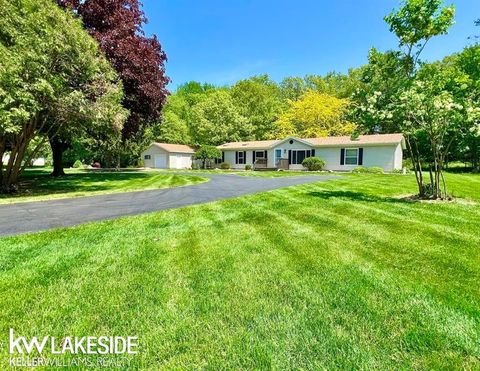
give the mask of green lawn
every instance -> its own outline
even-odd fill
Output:
[[[321,183],[309,184],[224,201],[23,236],[0,239],[0,342],[7,343],[9,327],[24,335],[52,335],[60,338],[67,335],[139,335],[140,353],[130,358],[130,368],[207,369],[480,369],[480,176],[447,174],[453,194],[467,198],[469,202],[430,203],[405,201],[397,197],[415,192],[414,176],[361,174]],[[0,347],[0,365],[8,361],[7,346]]]
[[[189,175],[170,173],[139,171],[111,172],[73,170],[66,170],[67,176],[54,179],[49,175],[52,170],[46,169],[39,170],[27,170],[21,178],[19,186],[19,192],[12,195],[4,195],[0,194],[0,204],[10,203],[24,201],[38,201],[42,200],[96,195],[100,194],[113,193],[184,186],[207,181],[207,179],[196,174]]]

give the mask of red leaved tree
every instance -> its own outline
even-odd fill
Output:
[[[122,139],[126,141],[135,138],[141,137],[141,133],[150,123],[157,122],[168,93],[166,86],[169,80],[165,73],[164,65],[167,58],[156,36],[146,37],[142,27],[147,20],[138,0],[56,0],[59,5],[70,9],[82,17],[84,26],[97,41],[123,82],[124,94],[123,106],[131,112],[122,132]],[[53,158],[58,158],[58,152],[62,153],[67,148],[65,143],[58,148],[52,143]],[[63,169],[61,165],[54,166],[54,175],[59,175],[63,173]]]

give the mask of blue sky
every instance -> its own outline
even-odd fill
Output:
[[[400,3],[396,0],[207,0],[143,0],[145,12],[150,22],[144,27],[148,34],[156,33],[168,56],[167,73],[172,80],[171,88],[190,80],[212,83],[218,85],[231,84],[238,80],[257,74],[268,73],[273,79],[278,81],[287,76],[303,76],[307,74],[324,74],[330,71],[345,72],[351,67],[356,67],[366,63],[369,48],[374,47],[382,51],[396,47],[397,42],[382,18]],[[480,18],[480,0],[454,0],[446,3],[454,3],[457,11],[455,24],[448,35],[439,37],[431,42],[424,52],[424,60],[435,60],[459,50],[469,43],[467,37],[475,33],[480,34],[480,27],[474,27],[474,19]]]

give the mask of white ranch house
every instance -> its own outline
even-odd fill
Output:
[[[352,140],[351,136],[346,136],[315,138],[303,138],[289,137],[282,140],[235,142],[223,144],[217,147],[222,153],[221,162],[229,163],[233,169],[245,169],[245,165],[251,165],[255,169],[266,169],[303,170],[302,161],[308,157],[318,157],[326,162],[326,170],[343,171],[349,171],[359,166],[368,167],[381,167],[387,172],[402,168],[403,152],[405,142],[402,134],[378,134],[376,135],[364,135]],[[191,167],[194,149],[188,146],[154,143],[149,149],[142,154],[146,167],[163,168],[187,168]],[[178,156],[182,157],[182,160],[168,160]],[[187,152],[187,148],[192,152]]]

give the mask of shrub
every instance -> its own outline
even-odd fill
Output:
[[[245,170],[249,171],[252,170],[252,165],[248,165],[250,164],[246,165],[245,166]]]
[[[360,166],[355,168],[352,171],[352,173],[366,173],[368,172],[367,168],[365,168]]]
[[[414,166],[413,168],[413,163],[411,159],[409,158],[402,160],[402,167],[406,168],[408,170],[413,170]]]
[[[392,173],[397,174],[403,174],[405,169],[405,174],[409,174],[411,172],[410,169],[406,168],[401,168],[403,169],[396,169],[392,170]]]
[[[319,171],[324,169],[325,165],[325,161],[324,161],[317,157],[307,157],[309,158],[305,158],[302,162],[303,167],[304,167],[309,171]]]
[[[193,161],[191,167],[192,170],[198,170],[199,168],[199,166],[197,162],[195,161]]]
[[[226,170],[230,169],[230,167],[231,167],[229,163],[225,162],[224,162],[220,164],[220,168]]]
[[[384,172],[383,168],[379,167],[368,167],[370,168],[366,168],[368,169],[368,173],[379,174],[383,174]]]
[[[76,160],[74,164],[73,163],[73,168],[80,169],[84,167],[83,163],[79,160]]]
[[[383,174],[384,172],[383,168],[379,167],[368,167],[368,168],[360,166],[352,170],[352,173],[364,173],[379,174]]]

